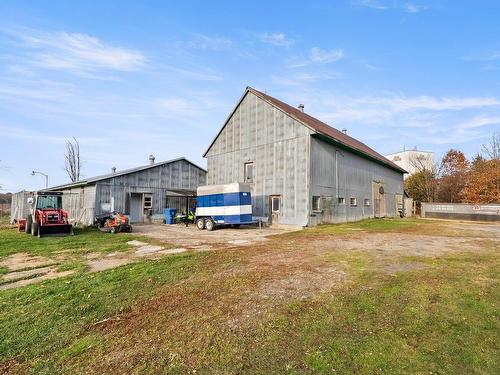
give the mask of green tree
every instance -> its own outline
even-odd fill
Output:
[[[422,202],[431,202],[435,200],[437,187],[437,182],[436,177],[434,172],[429,170],[424,169],[424,170],[415,173],[410,176],[405,180],[404,184],[405,190],[408,194],[411,197],[419,204]]]

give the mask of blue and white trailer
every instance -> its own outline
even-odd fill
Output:
[[[211,185],[198,187],[197,192],[196,225],[200,230],[205,229],[211,231],[217,226],[228,226],[226,225],[238,226],[242,224],[251,224],[255,223],[252,216],[252,205],[250,188],[249,184],[236,182],[222,185]]]

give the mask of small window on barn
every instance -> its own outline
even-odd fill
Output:
[[[144,208],[152,208],[152,197],[150,196],[145,196],[144,199]]]
[[[321,211],[320,196],[313,196],[312,199],[312,211],[316,212],[320,212]]]
[[[253,183],[254,177],[254,163],[252,162],[248,162],[244,163],[244,182],[249,183]]]
[[[278,196],[273,196],[271,200],[272,206],[272,211],[273,213],[277,213],[280,212],[280,204],[281,206],[280,197]]]
[[[365,198],[364,201],[364,206],[370,207],[369,206],[371,205],[370,200],[371,199]]]
[[[337,198],[338,200],[338,204],[345,204],[345,198],[343,197],[339,197]]]
[[[351,197],[350,200],[350,206],[357,206],[357,199],[353,197]]]

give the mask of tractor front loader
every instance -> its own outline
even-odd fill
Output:
[[[72,226],[68,221],[68,213],[62,209],[62,192],[42,192],[34,192],[28,200],[31,206],[30,213],[23,224],[25,232],[39,237],[52,236],[64,236],[73,234],[73,230]]]

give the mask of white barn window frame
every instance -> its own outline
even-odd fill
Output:
[[[319,196],[313,196],[312,199],[312,211],[315,212],[321,212],[321,197]]]
[[[253,161],[249,161],[244,163],[244,182],[247,183],[253,183],[254,181],[254,163]]]

